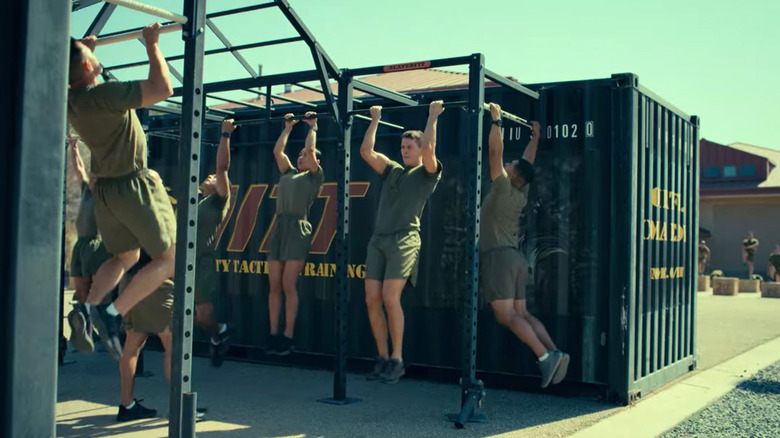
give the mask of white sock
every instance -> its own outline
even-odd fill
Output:
[[[119,312],[116,309],[113,302],[106,308],[106,311],[109,315],[114,316],[118,316]]]
[[[538,361],[541,362],[545,360],[549,357],[549,352],[545,352],[543,355],[538,358]]]
[[[226,332],[227,328],[228,327],[226,323],[224,323],[223,322],[222,327],[219,331],[218,334],[222,334],[222,333]]]
[[[130,405],[125,406],[126,409],[132,409],[135,405],[136,404],[135,400],[133,400]]]
[[[85,302],[84,306],[87,316],[90,316],[91,314],[92,309],[93,305],[86,303]]]

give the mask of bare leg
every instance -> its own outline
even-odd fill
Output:
[[[124,274],[128,270],[138,262],[141,253],[137,249],[116,255],[102,264],[98,271],[93,278],[92,285],[87,300],[87,304],[96,305],[100,304],[107,295],[111,291],[116,287]]]
[[[389,357],[387,341],[388,335],[387,323],[383,307],[382,292],[382,284],[376,280],[365,279],[366,300],[367,308],[371,326],[377,347],[378,355],[383,358],[387,359]]]
[[[279,319],[281,311],[282,299],[281,300],[282,286],[282,280],[284,268],[284,262],[278,261],[269,261],[269,310],[270,334],[273,336],[277,335],[279,327]]]
[[[171,379],[171,365],[172,343],[172,333],[168,327],[162,332],[158,333],[158,336],[162,343],[164,348],[164,370],[167,381],[170,385]]]
[[[528,312],[526,306],[526,300],[514,300],[514,306],[515,312],[520,316],[528,321],[532,327],[540,342],[544,345],[547,350],[555,350],[557,349],[555,344],[548,333],[544,325],[533,315]]]
[[[305,260],[285,261],[282,283],[285,296],[285,311],[286,321],[284,333],[285,337],[293,339],[295,324],[298,312],[298,305],[297,280],[304,266]]]
[[[547,348],[542,344],[529,321],[518,314],[514,308],[514,304],[512,299],[507,299],[503,300],[494,300],[491,304],[497,321],[502,325],[508,328],[519,339],[531,349],[537,357],[541,357],[547,352]]]
[[[139,354],[144,345],[147,338],[147,334],[138,333],[131,330],[126,331],[127,336],[121,358],[119,362],[120,373],[121,403],[124,407],[130,405],[133,401],[134,378]]]
[[[219,332],[221,329],[221,324],[217,323],[213,315],[213,304],[209,303],[203,303],[195,305],[195,325],[207,332],[211,336],[212,340],[219,341]]]
[[[175,244],[172,244],[167,250],[153,258],[151,262],[139,271],[132,279],[121,295],[115,300],[114,305],[116,309],[120,314],[124,315],[142,300],[153,293],[167,279],[173,277],[174,273],[175,257]]]
[[[385,280],[382,287],[382,297],[385,309],[387,313],[387,317],[393,349],[391,358],[402,361],[403,349],[403,340],[405,319],[400,300],[403,289],[407,281],[406,279],[393,279],[391,280]]]
[[[749,275],[748,278],[751,279],[752,279],[754,271],[754,263],[753,261],[748,261],[747,263],[748,267],[748,271]]]
[[[91,277],[71,277],[74,288],[74,297],[78,302],[82,304],[86,303],[91,283]]]

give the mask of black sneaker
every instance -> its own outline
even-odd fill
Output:
[[[274,354],[281,356],[285,356],[290,354],[294,350],[294,346],[293,339],[287,337],[281,334],[278,338],[278,342],[276,350]]]
[[[264,351],[268,355],[276,355],[279,349],[280,335],[272,334]]]
[[[135,405],[129,409],[122,405],[120,405],[116,419],[117,422],[124,422],[142,419],[152,418],[157,416],[157,411],[154,409],[150,409],[145,407],[140,404],[141,400],[134,399]]]
[[[563,358],[563,353],[556,350],[551,350],[547,352],[548,356],[545,360],[537,362],[541,372],[541,376],[542,380],[541,384],[541,388],[546,388],[550,384],[558,369]]]
[[[106,351],[116,360],[121,359],[122,349],[122,345],[119,336],[119,331],[120,323],[119,316],[113,316],[108,314],[107,310],[108,305],[99,305],[94,307],[91,317],[93,323],[97,329]]]
[[[562,354],[561,361],[555,373],[551,382],[553,384],[557,384],[563,381],[567,373],[568,368],[570,360],[570,356],[565,353],[559,351],[561,350],[555,350]]]
[[[366,375],[366,380],[371,381],[379,380],[381,373],[382,375],[389,362],[389,360],[380,356],[376,356],[374,364],[374,367],[372,371]]]
[[[91,335],[87,321],[84,315],[78,308],[74,306],[74,309],[69,313],[67,317],[71,330],[70,342],[79,352],[88,353],[94,352],[94,344],[91,338]]]
[[[397,383],[400,378],[405,374],[405,368],[403,362],[399,360],[395,359],[390,359],[384,371],[380,376],[380,380],[382,383],[391,384]]]
[[[214,344],[213,339],[210,343],[210,357],[212,366],[217,368],[221,367],[225,356],[229,348],[229,328],[223,332],[219,334],[219,342],[216,344]]]

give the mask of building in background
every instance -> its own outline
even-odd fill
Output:
[[[766,277],[766,264],[775,244],[780,242],[780,168],[780,151],[739,143],[723,145],[702,138],[700,157],[701,178],[700,183],[700,229],[706,240],[711,252],[709,269],[720,269],[728,276],[747,277],[747,267],[742,263],[741,246],[749,231],[753,232],[760,243],[755,259],[755,273]]]

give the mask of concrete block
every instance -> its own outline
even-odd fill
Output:
[[[697,291],[702,292],[707,291],[710,289],[711,285],[711,278],[708,276],[699,276],[698,279],[698,283]]]
[[[772,282],[763,282],[761,289],[761,298],[780,298],[780,283]]]
[[[740,279],[738,286],[738,292],[743,293],[743,292],[750,293],[757,293],[761,291],[761,280],[744,280]]]
[[[713,294],[716,295],[734,296],[738,295],[739,291],[739,278],[721,277],[718,278],[713,278],[712,282]]]

